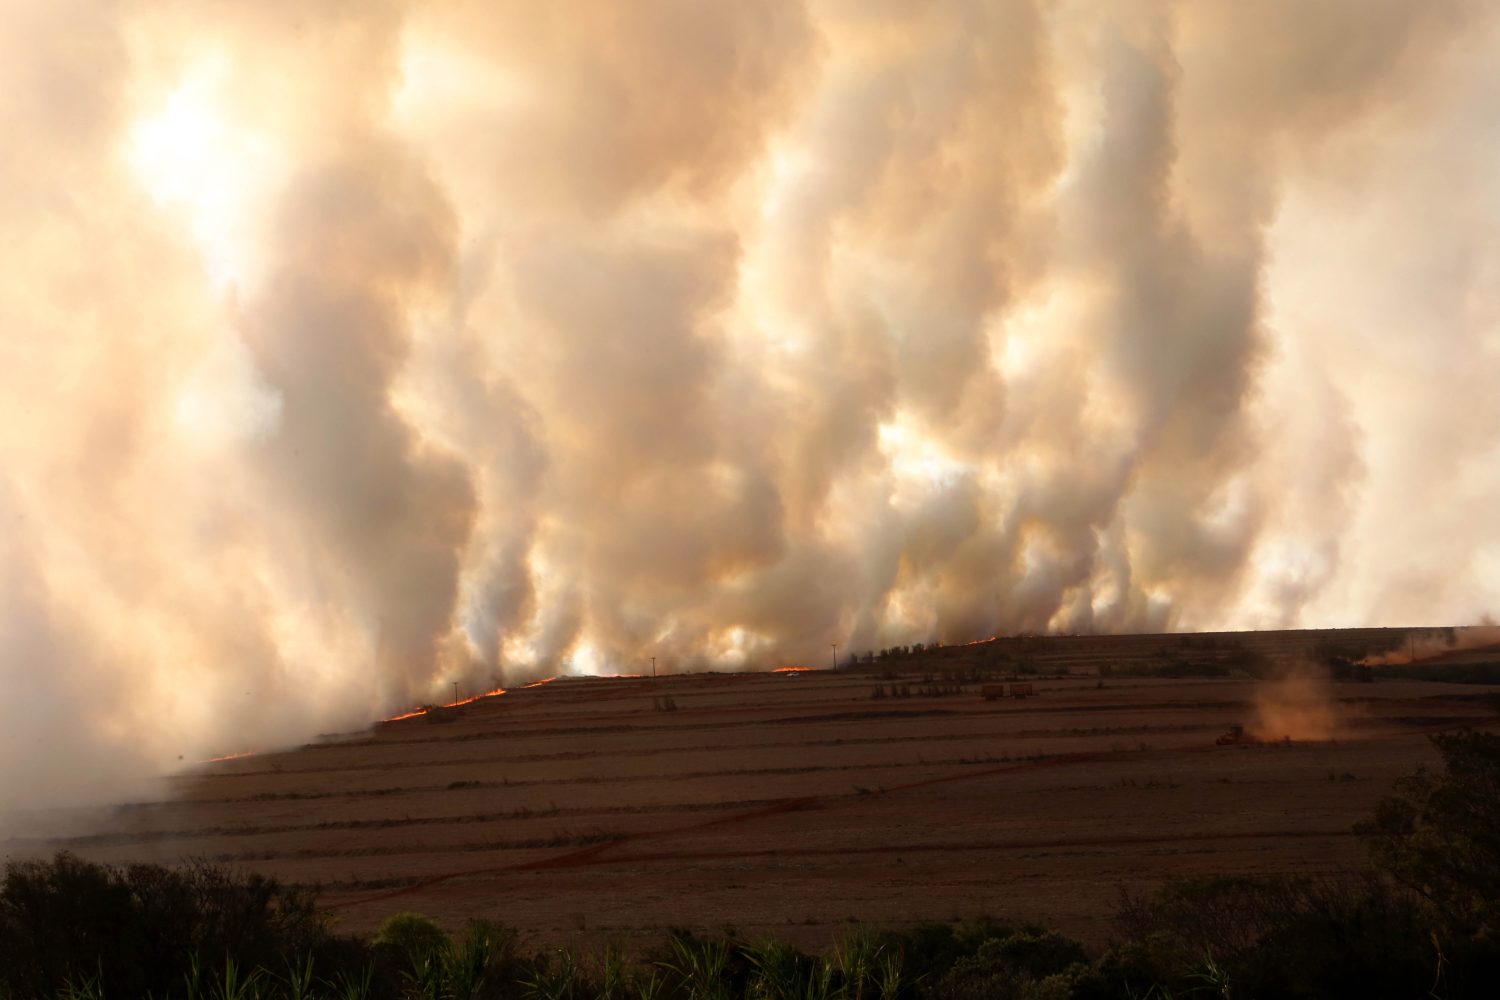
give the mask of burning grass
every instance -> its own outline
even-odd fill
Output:
[[[380,720],[383,723],[392,723],[423,716],[435,717],[446,711],[458,709],[485,699],[496,698],[507,695],[507,689],[500,686],[488,691],[453,701],[445,705],[430,704],[416,707],[408,711]],[[535,683],[526,687],[534,687]]]

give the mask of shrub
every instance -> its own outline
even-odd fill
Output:
[[[1040,928],[1026,927],[982,942],[972,955],[960,959],[932,986],[931,995],[938,1000],[1007,1000],[1040,1000],[1053,997],[1065,998],[1073,996],[1073,979],[1088,969],[1088,958],[1079,942]]]
[[[1136,989],[1143,982],[1185,991],[1211,983],[1229,995],[1313,998],[1358,995],[1422,995],[1433,982],[1439,960],[1424,930],[1414,898],[1372,877],[1348,883],[1281,876],[1197,879],[1172,883],[1147,898],[1124,898],[1119,919],[1128,943],[1100,960],[1099,969]]]
[[[1445,928],[1452,936],[1500,938],[1500,735],[1467,731],[1432,736],[1443,762],[1443,773],[1436,775],[1422,770],[1398,783],[1398,795],[1381,801],[1372,820],[1355,827],[1367,842],[1377,866],[1432,904]]]
[[[191,960],[196,956],[219,967],[231,961],[243,968],[283,966],[285,957],[308,955],[331,944],[331,938],[310,897],[260,875],[235,873],[201,863],[177,869],[141,864],[118,868],[88,862],[62,851],[50,860],[7,863],[0,891],[0,995],[47,997],[94,976],[107,985],[110,997],[132,997],[175,990],[189,973]]]
[[[378,947],[388,949],[403,964],[409,968],[415,967],[451,946],[449,937],[437,923],[423,914],[408,911],[392,915],[382,925],[373,942]]]

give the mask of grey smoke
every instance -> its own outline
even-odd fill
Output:
[[[1496,17],[1488,5],[1415,2],[1131,3],[397,3],[42,5],[7,0],[0,49],[0,123],[21,140],[0,164],[0,412],[0,678],[0,809],[125,793],[178,760],[290,741],[424,701],[561,671],[770,666],[898,643],[972,640],[994,632],[1470,622],[1492,609],[1500,580],[1497,260]]]

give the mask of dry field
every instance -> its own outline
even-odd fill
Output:
[[[1173,876],[1264,872],[1341,873],[1363,868],[1363,851],[1350,829],[1403,774],[1434,759],[1425,734],[1442,728],[1495,722],[1486,688],[1410,681],[1328,684],[1332,739],[1250,746],[1216,746],[1227,725],[1253,721],[1258,687],[1249,680],[1099,678],[1074,662],[1072,675],[1034,677],[1035,698],[985,701],[973,683],[964,692],[926,697],[922,683],[939,665],[908,662],[864,671],[558,680],[474,702],[438,720],[422,715],[294,750],[220,762],[174,780],[173,796],[118,810],[106,831],[56,842],[90,858],[114,862],[202,857],[322,888],[346,930],[365,931],[398,910],[421,910],[449,924],[480,915],[520,926],[538,940],[609,938],[627,943],[675,926],[774,933],[798,943],[821,946],[851,919],[885,925],[986,914],[1041,921],[1096,943],[1105,937],[1120,887],[1144,888]],[[911,684],[912,697],[872,699],[873,688]]]

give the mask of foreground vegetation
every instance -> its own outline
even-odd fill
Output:
[[[1121,897],[1115,942],[1099,954],[1044,928],[990,920],[898,930],[854,929],[825,954],[811,956],[779,941],[677,933],[644,954],[523,949],[515,931],[496,923],[472,922],[452,937],[420,914],[397,914],[372,941],[338,936],[310,896],[265,878],[199,865],[170,869],[145,864],[112,869],[68,856],[8,864],[0,891],[0,1000],[312,1000],[531,1000],[810,1000],[1130,998],[1211,997],[1490,997],[1500,979],[1500,736],[1472,732],[1434,737],[1445,768],[1409,777],[1360,830],[1375,863],[1366,877],[1338,882],[1288,877],[1224,878],[1175,883],[1143,897]]]

